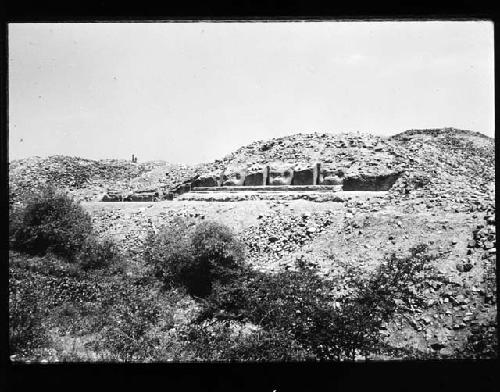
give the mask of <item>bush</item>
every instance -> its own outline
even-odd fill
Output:
[[[291,339],[304,348],[310,355],[319,359],[331,359],[338,358],[340,354],[332,345],[336,331],[335,323],[337,314],[330,294],[332,287],[330,282],[325,282],[311,270],[307,269],[300,271],[287,271],[273,275],[248,270],[241,274],[238,279],[227,285],[216,285],[213,293],[208,299],[204,312],[199,317],[204,318],[233,318],[243,321],[249,321],[264,328],[267,332],[290,337],[283,344]],[[277,353],[281,350],[274,346],[273,352]]]
[[[187,221],[179,219],[175,219],[171,225],[162,228],[157,234],[150,232],[145,241],[144,256],[146,263],[151,269],[153,275],[169,287],[180,285],[182,272],[184,265],[192,261],[193,254],[190,243],[190,239],[191,229]]]
[[[243,246],[235,237],[233,232],[226,226],[216,222],[204,221],[197,226],[193,234],[191,242],[197,259],[200,264],[208,264],[212,275],[219,281],[226,281],[234,275],[234,271],[240,268],[243,257]]]
[[[121,361],[141,361],[154,360],[156,348],[160,343],[161,332],[171,327],[173,320],[168,308],[163,306],[163,302],[159,299],[160,293],[153,288],[139,285],[128,279],[116,279],[106,288],[106,292],[97,312],[98,316],[94,322],[93,329],[99,331],[99,339],[90,343],[89,347],[103,354],[109,359]]]
[[[23,215],[23,209],[17,205],[13,205],[9,204],[9,241],[10,247],[14,247],[15,239],[15,235],[18,230],[22,227]]]
[[[42,255],[50,251],[69,260],[74,260],[84,241],[92,231],[91,218],[79,205],[66,195],[57,193],[54,189],[48,188],[28,202],[22,214],[22,223],[15,233],[13,246],[17,250],[36,255]]]
[[[78,255],[78,262],[81,268],[85,271],[102,269],[108,267],[113,263],[118,262],[119,256],[118,250],[114,242],[108,239],[99,242],[94,236],[89,236],[84,242]]]
[[[11,355],[20,353],[24,354],[28,354],[37,348],[44,347],[48,342],[48,336],[45,329],[42,324],[44,314],[43,310],[44,308],[38,295],[39,293],[31,287],[23,282],[17,283],[15,279],[11,279],[9,283],[9,346]]]
[[[434,277],[435,273],[429,273],[432,269],[431,261],[435,258],[428,254],[428,249],[426,245],[419,245],[409,250],[410,254],[405,257],[398,257],[392,253],[382,265],[366,280],[358,280],[356,283],[358,291],[357,301],[367,307],[373,308],[374,312],[384,318],[386,318],[390,315],[398,308],[402,310],[411,310],[412,306],[423,306],[425,301],[422,288],[427,282]]]
[[[227,282],[240,266],[240,262],[243,258],[243,246],[238,242],[228,227],[215,222],[203,222],[197,225],[194,231],[187,221],[177,220],[171,226],[164,228],[157,234],[150,233],[146,241],[145,254],[146,263],[152,267],[154,275],[162,280],[167,287],[183,286],[193,295],[204,297],[210,293],[214,282]]]
[[[233,361],[299,361],[315,359],[311,352],[303,347],[288,334],[278,331],[260,331],[245,337],[239,337],[236,341],[224,354],[224,358]]]
[[[236,333],[228,322],[212,322],[201,324],[193,324],[180,330],[178,340],[183,341],[184,355],[192,360],[215,361],[287,361],[311,359],[311,357],[304,348],[299,345],[290,335],[279,331],[268,331],[262,330],[253,332],[249,334]]]
[[[57,278],[71,277],[78,278],[82,275],[81,270],[77,264],[72,264],[68,263],[64,260],[52,255],[48,255],[37,257],[29,257],[23,254],[15,252],[9,252],[9,270],[23,270],[29,272],[31,276],[42,275]]]
[[[200,315],[200,319],[236,319],[242,321],[249,321],[264,328],[290,337],[318,359],[335,360],[354,360],[357,355],[369,355],[378,351],[383,346],[380,331],[382,323],[389,320],[398,309],[406,310],[413,304],[421,302],[422,298],[418,285],[428,279],[426,272],[430,267],[429,262],[432,258],[426,254],[426,248],[421,246],[411,250],[410,255],[401,259],[392,254],[369,278],[361,278],[354,282],[353,293],[346,298],[333,298],[332,293],[336,283],[322,280],[313,270],[306,268],[296,271],[286,271],[273,275],[246,270],[241,270],[236,280],[226,284],[217,284],[207,300],[204,310]]]
[[[397,311],[410,311],[414,305],[423,306],[425,298],[423,291],[423,285],[431,279],[434,274],[429,272],[433,268],[430,263],[434,258],[427,253],[428,249],[426,245],[420,245],[410,249],[410,254],[404,257],[398,257],[393,253],[367,278],[361,278],[354,281],[354,295],[344,299],[335,316],[334,321],[336,332],[333,336],[333,344],[343,356],[354,360],[357,354],[368,356],[372,353],[377,353],[383,346],[380,331],[383,322],[388,322]]]

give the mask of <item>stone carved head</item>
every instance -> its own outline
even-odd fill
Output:
[[[223,186],[243,186],[244,184],[247,173],[247,168],[238,167],[240,168],[226,168],[222,175],[222,180]]]
[[[334,168],[330,168],[326,167],[321,170],[320,181],[321,185],[342,185],[344,180],[345,175],[343,170]]]
[[[294,168],[289,165],[283,164],[270,164],[268,174],[268,181],[269,185],[291,185],[293,180],[294,172]]]

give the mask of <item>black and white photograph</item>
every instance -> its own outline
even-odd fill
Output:
[[[498,359],[496,274],[494,22],[486,20],[305,20],[199,21],[171,20],[132,22],[8,22],[8,200],[9,204],[8,267],[9,358],[11,363],[222,363],[391,362]]]

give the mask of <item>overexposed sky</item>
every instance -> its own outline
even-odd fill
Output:
[[[299,132],[329,132],[360,131],[387,136],[407,129],[449,127],[469,129],[494,137],[494,55],[493,24],[489,22],[348,22],[197,23],[43,23],[9,24],[9,159],[60,154],[92,158],[130,158],[133,153],[142,161],[160,159],[176,163],[200,163],[219,158],[241,146],[256,140],[273,138]]]

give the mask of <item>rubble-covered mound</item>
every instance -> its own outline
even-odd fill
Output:
[[[140,163],[133,163],[129,161],[112,159],[100,160],[94,160],[57,155],[45,158],[39,157],[33,157],[11,161],[9,167],[9,199],[12,204],[34,193],[42,187],[49,185],[68,192],[78,200],[85,201],[100,200],[108,190],[123,192],[138,190],[153,189],[160,187],[170,188],[190,178],[194,175],[193,169],[188,166],[173,164],[162,161],[156,161]]]
[[[226,183],[234,176],[230,168],[237,168],[259,176],[261,168],[274,162],[287,165],[300,172],[321,162],[323,174],[328,181],[343,181],[344,190],[356,191],[371,190],[390,190],[389,197],[393,204],[407,204],[416,209],[440,208],[449,211],[484,211],[494,203],[494,184],[495,178],[494,139],[476,132],[447,128],[443,129],[409,130],[388,138],[360,133],[330,134],[326,133],[299,134],[263,141],[257,141],[241,148],[223,158],[207,164],[200,164],[192,167],[172,164],[161,161],[134,163],[123,160],[93,160],[62,156],[43,158],[36,157],[12,161],[10,165],[10,196],[11,202],[21,199],[24,194],[30,194],[42,185],[49,184],[70,192],[76,199],[85,201],[100,200],[106,192],[123,193],[161,189],[181,193],[188,191],[194,186],[215,185],[223,172]],[[337,173],[342,173],[342,178],[336,178]],[[259,183],[257,176],[254,182]]]
[[[170,225],[178,217],[189,222],[216,221],[230,226],[245,245],[247,265],[262,272],[271,273],[307,266],[325,279],[338,281],[334,295],[339,304],[353,294],[354,283],[359,276],[368,276],[394,254],[401,258],[416,246],[425,245],[433,259],[432,270],[427,279],[407,284],[405,289],[416,294],[419,301],[400,309],[393,319],[384,324],[380,332],[388,346],[403,351],[395,357],[406,358],[403,350],[414,349],[420,354],[438,358],[458,358],[472,355],[464,349],[471,344],[479,357],[496,357],[497,299],[496,291],[495,140],[476,132],[446,128],[426,130],[411,130],[386,138],[363,134],[301,134],[252,143],[217,161],[192,167],[156,162],[96,161],[67,157],[33,158],[11,162],[10,168],[10,192],[14,201],[48,183],[69,191],[81,200],[96,200],[100,193],[109,190],[125,191],[157,188],[174,189],[180,186],[215,186],[217,179],[251,189],[245,192],[209,191],[191,199],[192,192],[165,203],[82,203],[91,216],[94,232],[101,238],[113,238],[127,256],[127,274],[139,279],[144,272],[143,249],[149,232],[157,233],[163,225]],[[289,200],[291,192],[264,201],[250,190],[262,181],[256,174],[266,164],[284,188],[295,185],[283,185],[285,169],[306,176],[317,161],[327,168],[322,177],[335,187],[341,176],[343,192],[325,192],[331,199],[310,192],[299,200]],[[255,175],[247,184],[245,175]],[[494,335],[494,344],[484,339]]]
[[[313,167],[316,162],[342,171],[347,179],[343,184],[351,190],[375,189],[380,185],[381,189],[390,187],[393,203],[403,203],[409,201],[413,205],[421,204],[423,208],[437,207],[463,211],[486,210],[494,201],[495,162],[494,155],[494,140],[480,133],[452,128],[443,129],[409,130],[387,138],[361,133],[331,134],[327,133],[299,134],[263,141],[258,141],[243,147],[221,159],[197,169],[198,173],[204,172],[208,173],[219,172],[228,167],[256,166],[278,161],[304,167]]]

